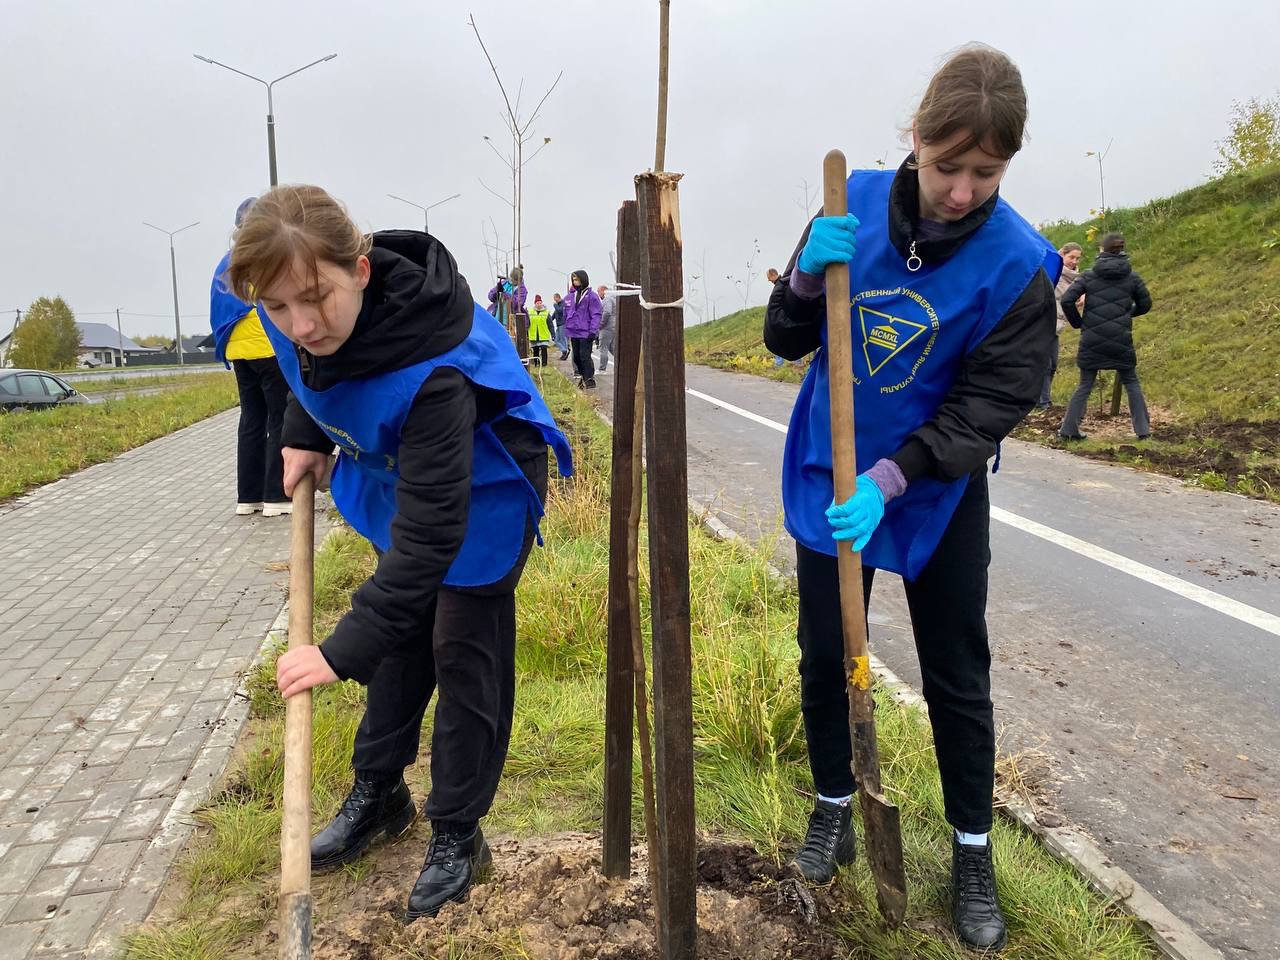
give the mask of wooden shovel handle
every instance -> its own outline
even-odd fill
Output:
[[[827,265],[825,273],[827,320],[827,344],[835,501],[841,504],[855,494],[857,473],[854,428],[854,409],[850,312],[850,285],[848,263]],[[841,611],[852,718],[856,722],[871,719],[870,676],[860,554],[852,552],[845,543],[839,543],[837,551]],[[833,149],[824,159],[823,216],[843,216],[847,214],[847,168],[844,153]]]
[[[293,696],[286,701],[283,812],[281,835],[281,896],[310,892],[310,821],[312,722],[312,696],[309,690]],[[312,643],[314,528],[314,479],[308,472],[294,488],[291,537],[289,609],[289,649]]]

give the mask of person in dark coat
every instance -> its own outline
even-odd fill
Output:
[[[1071,326],[1082,330],[1077,360],[1081,373],[1080,384],[1070,400],[1059,433],[1063,440],[1084,440],[1078,429],[1099,370],[1115,370],[1127,392],[1134,431],[1140,440],[1151,436],[1148,413],[1136,371],[1136,355],[1132,334],[1133,318],[1150,312],[1152,301],[1144,281],[1132,268],[1126,253],[1124,236],[1118,232],[1104,235],[1097,262],[1071,284],[1060,298],[1062,311]],[[1077,299],[1086,296],[1083,319],[1077,308]]]

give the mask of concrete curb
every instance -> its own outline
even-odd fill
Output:
[[[1070,825],[1047,827],[1039,822],[1032,808],[1011,794],[996,788],[997,807],[1037,837],[1049,852],[1081,874],[1096,891],[1113,900],[1137,920],[1163,955],[1174,960],[1223,960],[1223,955],[1206,942],[1126,871],[1117,865],[1082,831]],[[872,654],[870,664],[877,677],[898,703],[928,711],[923,697]],[[719,540],[746,542],[744,538],[716,517],[710,506],[688,497],[690,515]],[[769,563],[769,570],[781,580],[792,580]]]

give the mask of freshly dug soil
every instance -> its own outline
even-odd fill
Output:
[[[490,840],[495,865],[488,879],[473,888],[467,903],[448,905],[437,918],[403,925],[403,910],[425,848],[425,829],[418,825],[406,841],[378,851],[373,872],[357,883],[348,875],[317,879],[313,960],[379,960],[392,957],[558,960],[648,960],[656,956],[645,849],[638,845],[633,851],[633,878],[612,881],[601,874],[598,835],[568,834],[544,838]],[[847,954],[829,931],[832,908],[829,891],[804,888],[783,868],[759,856],[748,844],[705,841],[698,850],[698,956],[707,960],[824,960]],[[278,955],[278,930],[274,922],[249,945],[244,955],[266,959]]]
[[[1228,489],[1236,489],[1236,481],[1248,474],[1280,491],[1280,421],[1204,420],[1188,425],[1170,421],[1164,411],[1154,408],[1150,411],[1154,438],[1158,443],[1137,444],[1126,408],[1116,417],[1098,413],[1096,404],[1092,401],[1080,430],[1092,439],[1107,442],[1111,446],[1101,450],[1082,450],[1079,446],[1062,443],[1056,438],[1066,409],[1056,405],[1045,411],[1033,411],[1013,433],[1021,439],[1045,442],[1090,458],[1111,462],[1134,463],[1140,458],[1142,468],[1181,478],[1191,478],[1211,471],[1224,476]],[[1178,445],[1177,449],[1164,448],[1163,444]]]

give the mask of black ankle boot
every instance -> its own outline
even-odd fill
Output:
[[[482,877],[492,862],[491,853],[479,827],[461,833],[440,824],[433,833],[422,871],[409,897],[405,922],[411,922],[421,917],[434,917],[445,903],[465,901],[472,884]]]
[[[331,823],[310,841],[312,869],[316,871],[331,869],[356,860],[375,840],[384,835],[394,839],[407,831],[416,816],[416,808],[402,776],[369,775],[357,772],[354,786]]]
[[[852,823],[852,802],[844,805],[818,800],[810,817],[806,839],[792,861],[807,881],[818,884],[831,883],[838,866],[852,864],[856,857],[856,841]]]
[[[952,872],[953,920],[957,934],[964,943],[976,949],[993,951],[1003,949],[1007,941],[1007,928],[997,897],[990,839],[984,847],[959,843],[953,832],[953,857]]]

